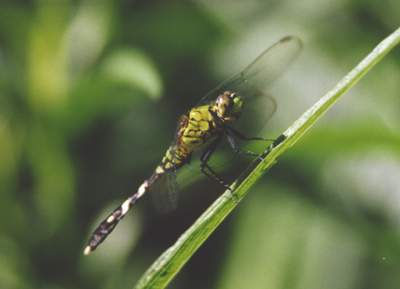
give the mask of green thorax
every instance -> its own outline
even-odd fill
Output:
[[[168,149],[160,165],[156,170],[160,173],[170,170],[176,170],[187,162],[193,152],[204,149],[224,133],[224,125],[231,123],[240,117],[240,114],[243,107],[243,102],[241,97],[231,92],[227,91],[218,96],[216,100],[212,104],[201,105],[193,108],[186,114],[181,117],[176,132],[175,141]]]

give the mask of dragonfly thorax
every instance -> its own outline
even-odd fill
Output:
[[[219,118],[225,122],[231,122],[239,118],[243,107],[243,101],[242,97],[238,95],[234,92],[229,91],[225,91],[224,93],[218,96],[212,108],[212,110],[216,113]]]

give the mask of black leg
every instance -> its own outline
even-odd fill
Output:
[[[218,175],[208,164],[208,162],[215,150],[220,141],[220,137],[218,139],[208,146],[201,156],[200,159],[201,162],[200,167],[201,171],[208,177],[216,181],[220,184],[225,188],[229,190],[231,190],[228,184],[220,177]]]
[[[235,153],[245,155],[253,156],[255,157],[259,157],[259,154],[255,152],[244,150],[240,149],[240,148],[236,140],[232,135],[228,134],[226,134],[226,135],[228,142],[232,148]]]
[[[244,134],[230,126],[225,126],[225,134],[230,145],[234,151],[234,152],[238,154],[242,154],[252,156],[257,156],[262,161],[262,157],[257,153],[250,151],[241,150],[236,140],[236,139],[248,141],[254,140],[263,141],[269,141],[273,142],[274,140],[275,139],[270,139],[258,137],[248,137],[244,135]]]
[[[228,126],[225,126],[225,130],[233,136],[241,140],[245,140],[249,141],[253,140],[266,141],[274,141],[274,139],[270,139],[259,137],[248,137],[244,135],[244,134],[237,130],[232,127]]]

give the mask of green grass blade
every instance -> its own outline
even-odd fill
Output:
[[[227,191],[216,200],[176,242],[157,259],[138,282],[136,289],[158,289],[165,288],[174,277],[194,253],[236,206],[241,199],[247,194],[249,190],[255,183],[277,160],[282,154],[300,139],[307,130],[311,128],[322,115],[348,90],[353,86],[376,64],[391,50],[400,43],[400,28],[399,28],[385,39],[351,71],[330,91],[309,109],[282,134],[281,142],[277,142],[264,153],[262,161],[254,165],[253,168],[240,177],[235,183],[233,192]]]

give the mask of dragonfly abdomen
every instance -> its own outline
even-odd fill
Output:
[[[149,187],[157,181],[157,180],[162,174],[154,173],[151,177],[143,182],[136,192],[128,198],[110,214],[102,222],[95,230],[92,235],[86,247],[85,246],[84,254],[87,255],[96,249],[114,229],[121,219],[124,218],[130,209],[136,202],[140,198],[147,192]]]
[[[191,155],[191,151],[185,146],[180,144],[176,144],[169,147],[160,164],[156,169],[155,173],[161,174],[165,172],[171,171],[175,171],[176,170],[186,163],[187,163]]]

